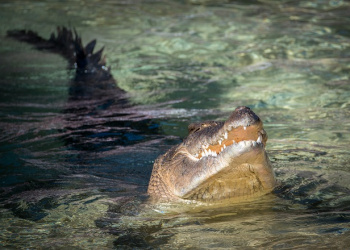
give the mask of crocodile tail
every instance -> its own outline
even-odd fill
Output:
[[[93,53],[96,44],[96,40],[92,40],[84,48],[81,37],[77,33],[75,29],[69,29],[65,27],[57,27],[57,34],[52,33],[49,39],[43,38],[33,31],[29,30],[11,30],[7,32],[7,36],[15,39],[35,46],[36,49],[40,50],[44,50],[59,54],[67,59],[70,63],[70,67],[74,67],[77,71],[77,73],[86,73],[104,75],[110,78],[110,68],[106,66],[106,61],[104,56],[102,58],[103,48],[95,53]]]

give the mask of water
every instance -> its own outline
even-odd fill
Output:
[[[0,127],[0,246],[6,248],[75,248],[79,249],[140,248],[332,248],[344,249],[350,244],[350,159],[349,155],[350,127],[350,42],[349,17],[350,5],[347,1],[163,1],[77,1],[4,1],[0,3],[1,32]],[[186,136],[189,122],[212,119],[223,120],[238,105],[250,106],[263,119],[269,138],[267,149],[280,184],[273,194],[254,202],[216,207],[151,207],[147,204],[145,194],[154,159]],[[32,29],[47,38],[57,25],[73,25],[86,42],[97,37],[99,48],[104,46],[108,64],[119,87],[127,92],[127,97],[111,94],[105,98],[94,98],[84,101],[73,101],[68,91],[75,72],[68,69],[65,60],[57,55],[35,50],[30,46],[5,37],[7,29]],[[128,105],[120,106],[125,97]]]

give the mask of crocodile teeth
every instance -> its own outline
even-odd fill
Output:
[[[213,145],[206,143],[204,143],[201,147],[200,151],[197,154],[193,155],[197,158],[202,159],[200,158],[211,156],[216,157],[228,147],[226,144],[229,144],[228,139],[228,131],[226,131],[217,141],[216,145],[220,145],[218,149],[214,151],[212,151],[211,147],[215,146],[215,142]],[[258,139],[257,137],[256,141],[250,140],[237,142],[231,138],[232,144],[229,145],[233,145],[241,147],[255,147],[259,145],[261,146],[263,142],[263,136],[266,132],[264,130],[260,130],[258,134]],[[243,129],[246,130],[248,126],[243,126]]]
[[[258,143],[261,143],[262,141],[262,136],[260,134],[257,140]]]

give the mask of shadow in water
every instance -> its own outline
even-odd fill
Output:
[[[59,163],[63,168],[46,170],[53,173],[51,178],[34,178],[2,190],[2,196],[6,206],[18,217],[35,221],[43,219],[49,211],[65,203],[78,202],[88,199],[99,199],[103,197],[138,196],[145,193],[151,172],[154,159],[161,153],[159,145],[164,144],[166,149],[179,139],[162,135],[158,124],[146,113],[140,113],[137,108],[130,105],[127,94],[118,87],[102,55],[103,49],[93,53],[96,43],[95,39],[84,47],[80,38],[75,31],[64,28],[57,28],[57,37],[53,33],[49,40],[39,37],[35,32],[22,30],[9,31],[8,36],[17,40],[31,44],[37,49],[57,53],[69,61],[68,69],[75,70],[75,74],[69,85],[68,99],[62,112],[55,118],[61,126],[54,136],[64,143],[60,152],[63,156]]]

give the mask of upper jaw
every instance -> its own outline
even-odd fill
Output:
[[[231,146],[236,149],[247,147],[249,143],[251,147],[260,146],[265,147],[267,139],[267,135],[263,127],[263,125],[259,117],[247,107],[239,107],[234,111],[226,122],[222,123],[217,123],[217,125],[208,127],[198,132],[191,135],[185,142],[185,144],[194,158],[199,159],[210,156],[216,157],[226,150],[226,148]]]
[[[218,144],[219,149],[218,147],[219,153],[215,150],[211,150],[212,146],[207,145],[202,145],[202,147],[199,151],[199,152],[193,155],[195,160],[204,160],[209,157],[215,157],[213,158],[223,157],[229,154],[230,156],[231,157],[240,155],[252,150],[264,150],[265,146],[266,139],[266,134],[264,130],[260,132],[258,133],[258,138],[255,140],[242,140],[238,142],[232,140],[231,145],[230,143],[227,147],[225,143],[226,142],[228,141],[226,140],[220,144]],[[217,147],[214,148],[217,149]]]

